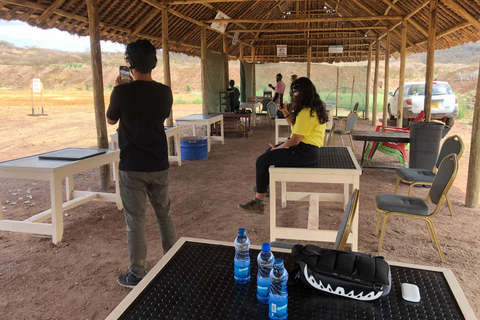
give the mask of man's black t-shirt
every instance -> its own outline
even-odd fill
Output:
[[[126,171],[136,171],[147,172],[162,171],[169,168],[168,157],[168,150],[164,124],[165,119],[169,117],[173,101],[172,90],[167,86],[154,81],[135,81],[131,83],[119,85],[115,87],[111,95],[107,116],[111,120],[120,120],[118,129],[120,153],[120,160],[119,169]]]

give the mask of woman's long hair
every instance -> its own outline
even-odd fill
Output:
[[[295,101],[296,106],[293,114],[292,123],[295,123],[297,114],[298,115],[302,109],[310,109],[310,114],[312,117],[315,111],[318,118],[320,124],[325,124],[328,120],[328,115],[326,111],[326,107],[324,102],[320,98],[313,83],[309,79],[305,77],[300,77],[291,84],[291,90],[293,94]]]

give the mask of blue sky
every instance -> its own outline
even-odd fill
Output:
[[[89,51],[90,45],[89,37],[82,37],[70,35],[68,32],[61,31],[57,29],[50,29],[46,30],[30,26],[24,22],[16,21],[6,21],[0,19],[0,40],[6,41],[12,43],[18,47],[34,47],[67,51],[82,52]],[[101,41],[101,48],[103,52],[124,52],[125,48],[124,44],[113,43],[109,41]]]

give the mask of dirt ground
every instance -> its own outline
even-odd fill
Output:
[[[123,212],[117,210],[114,203],[90,202],[65,212],[63,241],[58,245],[52,245],[51,238],[24,233],[3,232],[0,241],[0,319],[104,319],[130,291],[116,284],[116,276],[128,268],[128,260]],[[207,160],[183,162],[182,166],[172,165],[170,192],[173,214],[179,236],[233,241],[239,227],[245,227],[252,243],[258,245],[269,240],[269,214],[249,215],[237,210],[237,204],[253,198],[252,188],[255,182],[254,160],[274,141],[274,129],[263,124],[254,128],[253,136],[248,139],[231,135],[226,137],[224,146],[215,141]],[[376,221],[374,198],[377,193],[393,192],[396,178],[392,170],[365,169],[360,180],[360,206],[359,251],[384,256],[389,260],[452,269],[476,315],[480,317],[480,301],[478,296],[480,261],[479,209],[464,208],[471,126],[458,122],[450,132],[461,136],[467,148],[460,162],[460,171],[450,193],[455,215],[451,217],[445,204],[440,212],[433,220],[446,261],[442,264],[423,222],[397,218],[389,219],[382,253],[377,252],[378,238],[373,235]],[[66,147],[96,147],[95,121],[90,100],[73,94],[66,98],[60,95],[48,100],[47,116],[41,117],[26,116],[32,110],[10,103],[6,97],[0,101],[0,161],[11,159]],[[0,194],[4,219],[21,220],[50,208],[49,187],[46,181],[0,179]],[[160,237],[150,206],[147,213],[148,268],[152,268],[163,256]],[[279,224],[305,226],[308,204],[290,204],[279,213]],[[321,203],[321,228],[337,229],[343,209],[340,204]],[[75,175],[75,186],[81,190],[99,190],[98,169]],[[376,154],[373,164],[379,166],[399,166],[398,161],[383,154]],[[174,111],[177,116],[200,112],[197,107],[179,107]],[[296,185],[291,188],[339,189],[334,185]],[[358,120],[357,130],[374,130],[368,121]],[[425,197],[429,189],[415,188],[415,196]],[[24,106],[29,106],[30,95],[18,93],[17,99],[25,99]],[[363,143],[355,142],[355,154],[359,160]],[[409,188],[402,186],[399,193],[406,194]],[[114,133],[115,127],[109,126],[109,133]]]

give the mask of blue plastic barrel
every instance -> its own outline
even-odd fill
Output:
[[[208,158],[208,144],[207,137],[203,136],[193,136],[191,137],[185,137],[181,138],[180,144],[181,152],[181,159],[186,161],[193,160],[200,160]]]

